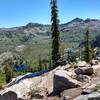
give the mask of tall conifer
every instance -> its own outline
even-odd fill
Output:
[[[59,65],[60,53],[60,37],[59,24],[58,13],[57,0],[51,0],[51,19],[52,25],[51,29],[52,33],[52,60],[53,68],[57,67]]]
[[[84,53],[85,58],[84,56],[86,62],[89,63],[91,63],[91,61],[93,57],[93,52],[92,43],[91,36],[89,30],[87,30],[85,36],[85,53],[84,51],[85,55]]]

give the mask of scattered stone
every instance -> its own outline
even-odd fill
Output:
[[[86,95],[81,95],[79,96],[72,100],[88,100]]]
[[[97,77],[98,76],[100,75],[100,63],[97,65],[93,65],[92,67],[94,71],[94,73]]]
[[[87,63],[84,61],[78,61],[78,64],[77,62],[76,66],[81,67],[85,67]]]
[[[98,60],[92,60],[92,63],[90,64],[94,65],[98,65],[99,61],[98,63]]]
[[[91,79],[89,76],[80,74],[79,75],[78,74],[76,78],[78,81],[85,82],[89,82]]]
[[[54,77],[54,83],[53,81],[54,85],[54,92],[57,93],[55,92],[59,93],[66,89],[74,88],[80,86],[79,82],[77,80],[73,79],[69,76],[67,71],[61,70],[59,70],[55,72]]]
[[[91,67],[95,70],[96,70],[100,69],[100,62],[98,65],[94,65]]]
[[[87,94],[88,100],[100,100],[100,93],[96,92],[94,92],[92,93],[88,95]]]
[[[63,70],[66,70],[70,68],[72,66],[69,64],[62,66]]]
[[[97,90],[96,88],[96,84],[92,84],[91,86],[87,87],[87,88],[82,90],[82,94],[87,95],[85,94],[89,94]]]
[[[43,87],[41,88],[42,87],[32,86],[31,90],[28,94],[30,95],[30,99],[42,99],[46,96],[47,92],[47,89]]]
[[[81,95],[74,99],[75,100],[100,100],[100,93],[96,92],[93,92],[93,93],[86,95]]]
[[[92,75],[93,73],[93,68],[91,67],[79,67],[81,68],[77,68],[76,67],[75,72],[78,76],[79,74],[86,75]]]
[[[72,98],[74,98],[80,95],[81,95],[81,91],[83,90],[79,87],[78,88],[67,89],[65,90],[60,94],[61,96],[60,100],[63,100],[63,98],[66,98],[67,100],[72,100]],[[67,98],[66,97],[67,97]]]
[[[68,96],[64,96],[63,99],[64,100],[70,100],[72,98]]]

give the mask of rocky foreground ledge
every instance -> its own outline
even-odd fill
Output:
[[[100,62],[94,60],[92,65],[87,64],[86,62],[82,61],[83,62],[78,62],[77,64],[62,66],[62,67],[60,66],[51,71],[36,77],[27,77],[32,73],[27,74],[23,76],[20,76],[15,79],[12,80],[5,88],[5,89],[0,91],[0,100],[100,100]]]

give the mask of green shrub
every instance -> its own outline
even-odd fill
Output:
[[[11,80],[13,76],[13,70],[11,65],[7,64],[6,64],[5,68],[4,66],[5,78],[5,79],[8,84]]]
[[[3,84],[4,85],[6,83],[5,80],[4,75],[0,70],[0,86],[1,88]]]

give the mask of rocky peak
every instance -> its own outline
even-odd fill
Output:
[[[36,23],[31,23],[31,22],[27,24],[26,27],[29,28],[27,27],[34,28],[32,27],[44,26],[42,24]]]
[[[77,17],[77,18],[74,19],[70,22],[82,22],[83,20],[83,19]]]

